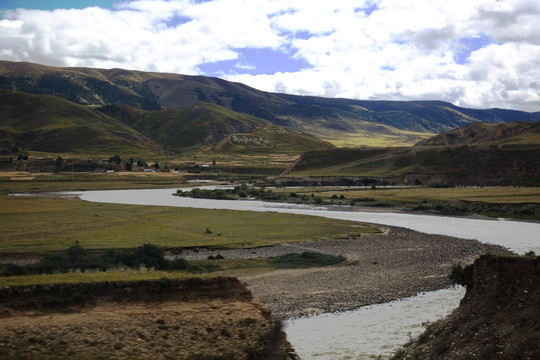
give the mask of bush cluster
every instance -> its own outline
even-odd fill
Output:
[[[65,273],[71,270],[82,270],[80,271],[93,270],[106,271],[112,269],[124,267],[137,269],[142,266],[159,270],[184,270],[192,272],[215,271],[220,269],[214,265],[208,267],[200,264],[196,265],[189,263],[186,259],[178,258],[171,260],[165,259],[163,249],[151,244],[145,244],[134,249],[130,250],[125,250],[109,249],[99,254],[91,254],[78,244],[74,244],[61,254],[48,255],[43,258],[37,263],[23,266],[15,264],[5,264],[0,267],[0,276],[7,276],[41,274]]]
[[[260,200],[277,201],[283,201],[287,200],[287,195],[276,193],[271,190],[266,190],[263,188],[257,188],[249,187],[245,184],[243,184],[230,189],[223,189],[207,190],[195,188],[190,191],[186,191],[178,190],[176,196],[209,199],[228,200],[232,199],[252,197]]]
[[[284,193],[277,193],[271,190],[267,190],[264,188],[258,188],[250,187],[245,184],[243,184],[230,189],[223,189],[207,190],[195,188],[190,191],[177,190],[176,196],[208,199],[227,200],[242,198],[254,198],[258,200],[269,201],[278,201],[282,202],[289,201],[298,202],[298,200],[314,202],[319,204],[323,203],[323,199],[319,197],[315,198],[313,195],[311,200],[306,197],[299,198],[298,194],[292,192],[288,194]],[[346,199],[342,194],[338,199],[343,200]]]

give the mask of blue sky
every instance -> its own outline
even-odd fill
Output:
[[[111,8],[114,1],[78,0],[61,0],[57,1],[41,0],[2,0],[0,3],[0,9],[5,10],[10,9],[23,8],[32,9],[51,10],[59,8],[69,9],[72,8],[76,8],[80,9],[91,6],[97,6],[105,8]]]
[[[262,90],[316,96],[393,100],[444,100],[458,105],[477,108],[497,107],[540,112],[540,3],[536,0],[418,0],[406,2],[401,0],[188,0],[76,1],[0,0],[0,60],[26,61],[55,66],[114,67],[141,70],[212,76],[240,82]]]

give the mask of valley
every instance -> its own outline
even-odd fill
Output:
[[[51,355],[54,347],[65,349],[66,359],[90,345],[99,347],[88,358],[136,356],[134,349],[152,345],[158,358],[166,359],[172,348],[180,358],[190,359],[190,346],[194,346],[200,359],[262,359],[272,346],[271,337],[284,339],[276,317],[287,318],[354,309],[364,305],[381,303],[451,286],[450,272],[486,253],[508,256],[513,245],[534,258],[537,247],[511,238],[513,224],[529,231],[540,221],[540,114],[504,109],[470,109],[439,101],[376,101],[314,97],[263,92],[242,84],[209,77],[117,69],[61,68],[21,62],[0,61],[0,274],[0,316],[7,324],[0,328],[0,343],[12,358]],[[47,274],[30,273],[31,265],[72,255],[73,246],[85,248],[84,262],[110,254],[117,256],[114,269],[74,262],[66,272],[51,269]],[[39,309],[38,301],[50,299],[50,288],[72,293],[80,301],[80,291],[97,291],[94,304],[76,304],[68,315],[55,309]],[[125,253],[153,245],[171,261],[177,260],[185,268],[157,268],[143,256],[133,266]],[[136,289],[129,301],[110,300],[100,289],[118,281],[121,289]],[[52,330],[44,319],[49,315],[62,330],[77,324],[81,336],[67,336],[54,332],[44,339],[35,334]],[[115,315],[119,330],[112,330],[105,319],[94,315],[101,311]],[[26,303],[13,294],[36,291],[33,304]],[[194,294],[179,302],[169,300],[183,288]],[[278,349],[292,360],[296,356],[285,340]],[[432,351],[422,344],[403,350],[402,354]],[[124,202],[115,203],[114,195],[103,190],[124,190]],[[159,339],[140,329],[147,326],[160,330]],[[315,264],[313,257],[335,257],[333,262]],[[219,342],[221,351],[210,350],[209,338]],[[12,330],[22,324],[25,332],[15,339]],[[161,315],[142,299],[149,294]],[[212,289],[210,297],[197,301],[204,289]],[[285,256],[285,266],[273,262],[278,256]],[[179,312],[192,314],[175,323]],[[165,286],[153,299],[153,287]],[[112,340],[93,340],[112,333]],[[384,222],[391,217],[401,220],[394,224]],[[26,320],[33,315],[38,321],[32,325]],[[132,331],[141,335],[119,338]],[[191,345],[177,345],[187,338]]]

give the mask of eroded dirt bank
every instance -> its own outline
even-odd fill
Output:
[[[448,359],[531,360],[540,358],[540,257],[502,257],[487,255],[480,258],[463,272],[461,282],[467,286],[466,294],[459,307],[448,317],[429,326],[426,331],[419,339],[397,355],[394,359]]]
[[[116,282],[89,284],[40,286],[0,289],[0,359],[254,359],[271,358],[277,354],[293,360],[294,354],[267,308],[254,298],[241,282],[233,278],[212,278],[206,279],[168,280],[129,282]]]

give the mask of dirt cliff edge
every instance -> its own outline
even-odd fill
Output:
[[[164,279],[152,281],[120,282],[107,282],[88,284],[63,284],[0,288],[0,359],[179,359],[216,360],[297,359],[283,332],[279,321],[272,318],[269,310],[252,296],[251,292],[237,278],[217,277],[216,278]]]
[[[466,293],[458,308],[446,318],[430,325],[425,332],[417,340],[395,355],[393,359],[470,359],[511,360],[540,359],[540,257],[519,257],[483,255],[461,273],[461,283],[467,287]]]

